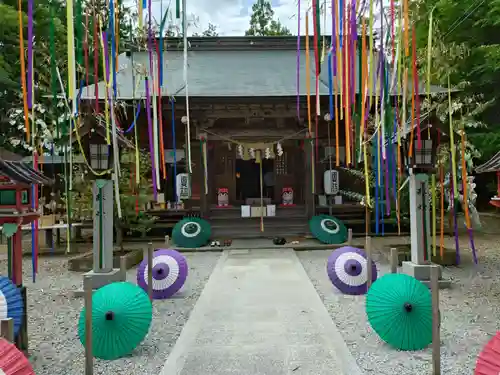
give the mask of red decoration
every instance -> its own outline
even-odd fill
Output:
[[[293,203],[294,195],[294,191],[292,187],[283,187],[282,190],[282,204],[279,206],[284,207],[291,207],[296,205]]]
[[[477,360],[474,375],[498,375],[500,372],[500,332],[497,332],[495,336],[486,344],[482,351],[479,355]]]
[[[0,339],[0,368],[2,374],[9,375],[36,375],[31,365],[28,360],[23,353],[16,348],[16,346],[10,343],[4,339]]]

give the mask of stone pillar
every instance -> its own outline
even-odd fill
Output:
[[[93,224],[93,272],[100,273],[110,272],[113,268],[113,239],[114,235],[113,210],[113,181],[98,179],[93,183],[93,213],[94,217]],[[102,260],[101,257],[101,250],[102,252]]]

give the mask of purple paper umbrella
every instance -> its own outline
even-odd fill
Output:
[[[332,252],[327,261],[327,273],[331,281],[342,293],[350,295],[359,295],[367,293],[367,261],[365,252],[363,250],[349,246],[344,246]],[[372,262],[372,281],[377,280],[377,270],[375,264]]]
[[[188,267],[185,257],[175,250],[169,249],[158,249],[153,254],[153,270],[152,268],[153,296],[154,299],[165,299],[170,297],[180,290],[186,280],[188,272]],[[137,272],[137,284],[147,292],[148,286],[148,267],[147,260],[143,260],[139,266]]]

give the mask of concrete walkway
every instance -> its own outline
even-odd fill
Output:
[[[180,336],[162,370],[161,375],[347,375],[363,374],[355,362],[293,250],[284,249],[279,251],[253,250],[230,250],[223,253]]]

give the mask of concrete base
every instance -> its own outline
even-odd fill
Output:
[[[430,287],[430,273],[432,267],[439,267],[439,288],[441,289],[450,287],[452,281],[442,279],[442,267],[439,265],[431,263],[429,264],[418,264],[408,261],[404,261],[406,262],[402,262],[402,273],[406,274],[413,277],[422,282],[426,285]]]
[[[90,276],[92,283],[92,288],[94,291],[102,287],[111,283],[116,282],[126,281],[126,273],[119,269],[113,269],[112,271],[104,273],[97,273],[93,271],[90,271],[84,274],[86,276]],[[83,288],[74,292],[75,297],[82,297],[84,294]]]

